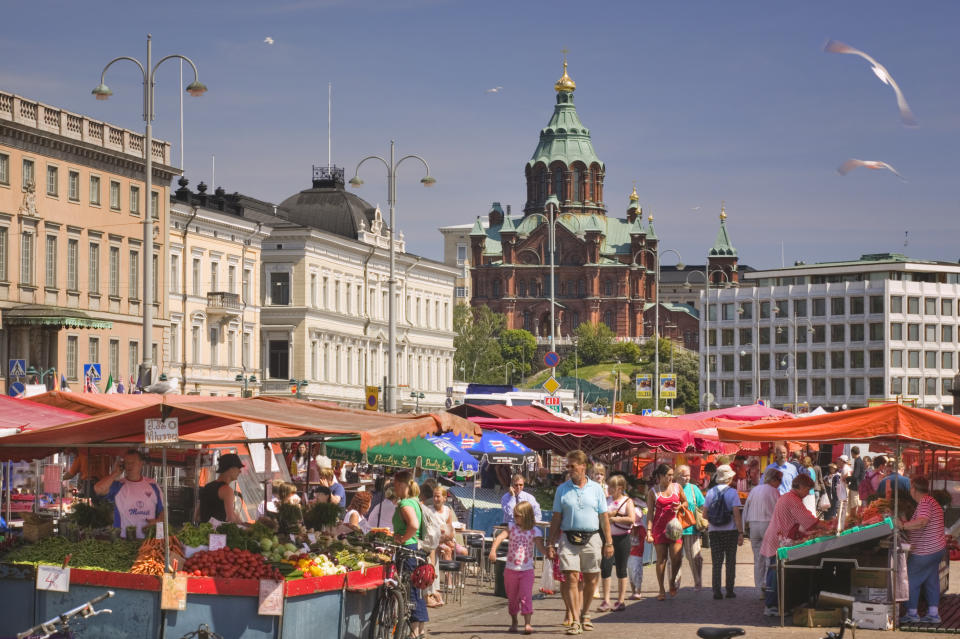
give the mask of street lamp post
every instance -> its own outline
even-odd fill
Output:
[[[411,398],[415,399],[415,413],[419,413],[419,401],[425,398],[425,394],[422,392],[413,391],[409,394]]]
[[[32,366],[30,366],[26,372],[30,376],[36,376],[39,384],[45,384],[43,381],[46,375],[55,375],[56,371],[54,367],[44,370],[40,370]]]
[[[299,380],[292,378],[288,381],[291,387],[291,391],[295,394],[296,399],[301,399],[301,388],[308,385],[308,380]]]
[[[550,351],[556,351],[555,290],[556,221],[560,213],[559,199],[554,195],[547,197],[545,208],[547,214],[534,212],[527,215],[527,217],[543,217],[548,226],[548,249],[550,256],[549,266],[550,270],[550,288],[549,292],[550,304]],[[555,375],[556,370],[553,366],[550,374]]]
[[[784,322],[792,326],[793,330],[793,350],[792,355],[793,363],[793,397],[794,413],[798,414],[798,390],[797,383],[798,379],[797,362],[797,347],[798,339],[797,332],[798,328],[796,319],[785,319]],[[813,326],[809,319],[804,319],[800,324],[807,323],[807,329],[808,337],[812,335],[814,331]],[[777,326],[776,331],[777,335],[782,334],[783,326]],[[773,307],[772,312],[778,315],[780,311],[779,307]]]
[[[152,187],[153,149],[152,122],[155,118],[154,103],[155,75],[159,66],[167,60],[178,59],[185,61],[192,67],[195,78],[185,89],[191,96],[198,97],[207,92],[207,87],[200,82],[197,68],[193,61],[181,54],[174,54],[163,57],[154,65],[152,61],[152,36],[148,34],[146,65],[135,58],[125,56],[114,58],[103,68],[99,85],[91,91],[97,100],[107,100],[113,93],[104,82],[106,72],[115,62],[126,60],[136,64],[143,76],[143,116],[145,123],[144,148],[145,170],[145,187],[143,217],[143,289],[144,293],[142,317],[142,360],[139,379],[142,386],[146,384],[153,362],[152,350],[153,306],[154,295],[153,284],[153,230]],[[163,205],[158,202],[158,207]]]
[[[511,361],[505,363],[504,368],[504,376],[505,381],[504,384],[508,386],[509,382],[508,371],[515,372],[516,370],[515,364]]]
[[[693,271],[686,277],[684,285],[685,289],[692,290],[692,285],[690,281],[690,277],[695,274],[703,274],[705,279],[704,283],[705,291],[705,301],[701,311],[704,318],[704,338],[706,349],[705,370],[706,380],[705,391],[701,399],[706,396],[706,410],[710,410],[711,402],[710,398],[710,343],[709,336],[710,280],[711,276],[718,274],[722,276],[725,281],[724,286],[726,288],[732,285],[728,274],[722,269],[709,270],[706,266],[703,271],[697,270]]]
[[[367,160],[377,160],[384,164],[387,171],[389,218],[389,238],[388,321],[388,355],[386,397],[386,408],[388,412],[397,413],[396,382],[396,331],[397,327],[395,290],[396,290],[395,266],[396,258],[396,234],[395,215],[397,170],[405,160],[415,159],[421,162],[426,170],[426,176],[419,181],[426,187],[434,185],[437,181],[430,174],[429,166],[425,159],[418,155],[413,154],[407,155],[397,160],[395,156],[395,142],[391,139],[389,160],[377,155],[366,156],[357,164],[354,177],[348,182],[355,188],[363,184],[363,180],[359,178],[359,169]]]
[[[235,376],[235,381],[243,384],[243,392],[242,397],[246,398],[248,394],[248,384],[257,384],[257,379],[255,375],[250,375],[249,377],[239,374]]]
[[[649,253],[654,257],[655,271],[655,327],[654,331],[655,335],[655,369],[654,390],[655,410],[659,410],[660,388],[659,333],[659,299],[660,277],[660,255],[664,253],[673,253],[678,259],[677,270],[683,271],[684,266],[681,255],[674,249],[659,249],[655,251],[649,248],[643,248],[636,252],[633,257],[633,263],[637,264],[637,256],[645,252]]]

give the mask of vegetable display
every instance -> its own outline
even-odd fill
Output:
[[[206,545],[209,539],[209,535],[215,531],[212,525],[206,522],[196,525],[189,523],[184,524],[177,533],[177,536],[184,545],[194,547]]]
[[[200,551],[187,560],[184,568],[188,574],[195,576],[234,578],[263,579],[283,580],[284,576],[277,568],[267,563],[263,556],[248,550],[231,549],[225,548],[215,551]]]
[[[68,554],[72,556],[69,565],[75,568],[121,572],[129,572],[140,548],[139,540],[124,540],[112,541],[89,539],[76,542],[60,537],[48,537],[34,544],[24,545],[15,548],[4,557],[4,561],[12,563],[29,564],[43,564],[62,565]]]

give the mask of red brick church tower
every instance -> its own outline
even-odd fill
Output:
[[[515,221],[495,202],[484,223],[479,216],[470,234],[473,287],[472,305],[487,305],[493,310],[506,315],[508,328],[524,328],[543,338],[551,336],[551,285],[555,301],[553,312],[557,339],[569,337],[580,323],[606,323],[621,339],[642,337],[644,304],[653,298],[654,274],[658,244],[651,215],[646,226],[635,188],[623,218],[608,217],[603,197],[605,168],[593,149],[589,130],[581,123],[574,104],[575,83],[568,74],[565,60],[562,77],[555,83],[556,102],[551,120],[541,131],[537,148],[525,167],[527,194],[522,217]]]

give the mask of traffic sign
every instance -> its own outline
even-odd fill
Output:
[[[88,379],[94,383],[101,381],[101,365],[98,363],[86,363],[83,367],[84,379]]]
[[[561,383],[556,380],[556,378],[551,375],[542,386],[548,392],[552,395],[556,393],[561,387]]]
[[[552,351],[548,351],[544,357],[544,362],[546,366],[552,368],[557,366],[560,360],[558,353]]]
[[[26,377],[26,372],[25,359],[9,359],[9,377]]]
[[[651,409],[641,409],[641,415],[644,416],[652,416],[653,410]]]
[[[366,400],[364,408],[367,410],[376,411],[379,405],[379,386],[366,386]]]
[[[25,387],[23,383],[19,382],[14,382],[8,385],[8,394],[12,397],[20,397],[24,395],[25,391]]]
[[[548,407],[552,412],[559,413],[561,410],[561,402],[559,396],[549,396],[544,398],[544,405]]]
[[[765,400],[761,399],[758,399],[756,403],[760,406],[765,406],[766,404]]]

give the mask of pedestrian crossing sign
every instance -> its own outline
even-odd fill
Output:
[[[96,383],[101,382],[101,365],[98,363],[88,363],[83,366],[84,378]]]
[[[25,359],[9,359],[9,377],[26,377],[26,372]]]

